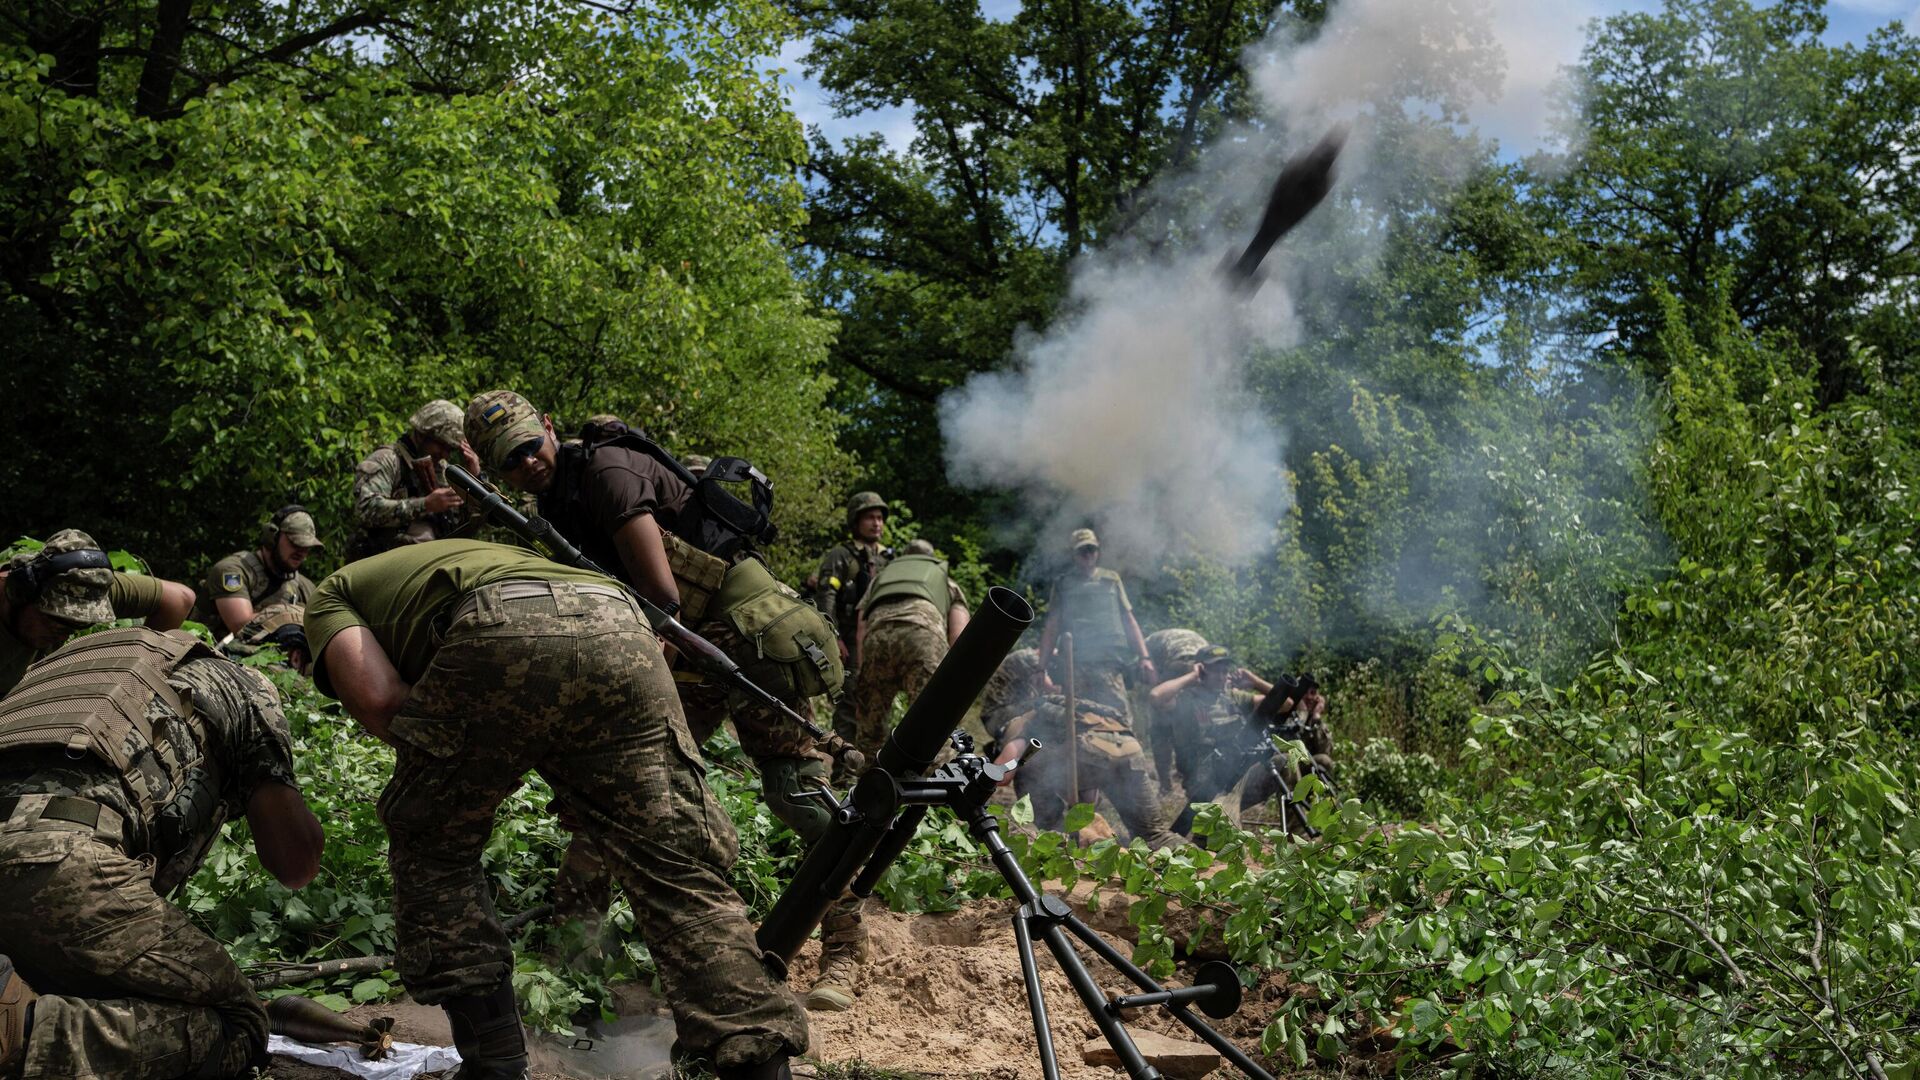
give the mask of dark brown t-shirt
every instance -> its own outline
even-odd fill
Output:
[[[606,571],[623,579],[627,576],[611,537],[626,523],[640,514],[652,514],[663,531],[678,533],[681,515],[691,496],[691,489],[673,472],[645,452],[615,445],[602,445],[590,453],[581,447],[563,447],[555,483],[539,496],[539,514]]]

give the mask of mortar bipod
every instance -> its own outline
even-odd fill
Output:
[[[1132,1080],[1160,1080],[1164,1075],[1144,1058],[1122,1020],[1122,1009],[1161,1006],[1251,1080],[1274,1080],[1251,1058],[1192,1011],[1189,1002],[1217,1020],[1233,1014],[1242,996],[1237,972],[1230,965],[1216,961],[1203,966],[1196,986],[1166,989],[1081,921],[1064,901],[1036,889],[999,833],[999,822],[987,805],[992,793],[1038,747],[1033,745],[1019,763],[993,764],[974,754],[972,738],[956,731],[950,740],[960,755],[925,778],[898,783],[898,807],[906,809],[895,822],[890,844],[883,844],[850,888],[858,896],[870,895],[882,873],[910,837],[927,807],[944,806],[966,821],[1019,902],[1013,925],[1044,1078],[1059,1080],[1060,1072],[1034,947],[1035,937],[1044,942],[1084,1006]],[[1074,938],[1146,992],[1110,998],[1101,990],[1074,945]]]

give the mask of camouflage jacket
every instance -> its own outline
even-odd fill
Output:
[[[406,437],[370,454],[356,469],[353,496],[353,515],[358,528],[353,543],[355,558],[403,544],[464,535],[478,526],[463,503],[447,511],[429,514],[426,509],[426,497],[435,487],[446,486],[445,465],[414,453]]]

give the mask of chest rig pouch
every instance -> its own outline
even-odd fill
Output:
[[[217,835],[224,815],[216,764],[205,756],[188,723],[193,704],[166,681],[183,662],[216,654],[190,634],[131,627],[84,636],[34,666],[0,706],[0,755],[15,750],[60,751],[70,758],[93,757],[120,774],[146,847],[161,862],[155,878],[156,891],[169,892],[185,881]],[[148,706],[157,696],[169,716],[156,725]]]
[[[844,676],[834,634],[821,613],[785,589],[757,559],[746,559],[730,568],[708,614],[724,619],[746,643],[748,654],[734,657],[751,680],[788,701],[824,694],[838,697]]]

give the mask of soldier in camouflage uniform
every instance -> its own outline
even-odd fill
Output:
[[[1144,685],[1153,685],[1157,676],[1119,574],[1099,566],[1100,546],[1093,529],[1075,529],[1070,539],[1075,566],[1054,583],[1039,649],[1043,665],[1042,680],[1045,691],[1055,692],[1059,665],[1065,661],[1055,653],[1061,633],[1073,634],[1076,698],[1096,702],[1117,710],[1124,721],[1131,723],[1131,709],[1127,694],[1126,671],[1137,668]]]
[[[304,606],[297,604],[279,604],[263,609],[228,641],[221,645],[222,651],[232,657],[251,656],[270,646],[278,648],[286,657],[289,665],[304,674],[311,669],[311,655],[304,633]]]
[[[324,838],[295,784],[288,733],[275,690],[258,674],[218,658],[186,632],[134,627],[91,634],[36,665],[0,706],[0,944],[0,1078],[238,1077],[266,1064],[268,1017],[240,970],[220,945],[165,899],[195,872],[225,822],[244,815],[260,862],[288,888],[301,888],[317,874]]]
[[[471,534],[478,524],[457,492],[446,481],[445,462],[460,454],[468,471],[479,474],[479,464],[464,440],[461,409],[451,401],[436,399],[425,404],[410,417],[408,432],[389,445],[375,451],[357,466],[353,488],[353,516],[357,528],[346,549],[348,562],[397,546]]]
[[[928,541],[914,540],[875,576],[859,606],[856,655],[865,674],[856,689],[856,736],[853,743],[869,763],[875,759],[887,735],[895,698],[903,692],[911,699],[918,696],[968,621],[967,600]]]
[[[177,629],[194,606],[194,591],[185,585],[142,574],[113,572],[108,558],[87,533],[69,528],[54,534],[38,552],[21,552],[0,569],[0,695],[16,685],[31,663],[57,648],[81,628],[122,618],[144,618],[147,626],[159,630]]]
[[[324,548],[311,514],[296,503],[278,509],[263,528],[255,550],[236,551],[212,564],[191,618],[208,626],[216,637],[238,632],[262,608],[277,604],[306,604],[316,587],[300,570],[312,552]]]
[[[1078,803],[1096,803],[1103,792],[1113,804],[1129,834],[1156,848],[1179,846],[1186,842],[1169,828],[1167,818],[1153,792],[1143,749],[1118,710],[1098,702],[1076,701],[1075,709],[1076,753],[1070,758],[1066,741],[1066,703],[1062,697],[1041,697],[1034,710],[1012,720],[1001,735],[1004,744],[1027,736],[1041,739],[1045,748],[1015,773],[1015,794],[1031,797],[1036,828],[1060,832],[1070,805],[1071,781],[1077,777]],[[1072,757],[1077,757],[1077,775],[1071,768]]]
[[[1195,805],[1218,801],[1236,823],[1242,803],[1242,788],[1256,806],[1272,796],[1266,762],[1275,755],[1267,734],[1267,724],[1257,717],[1262,701],[1275,691],[1275,685],[1236,663],[1229,649],[1220,645],[1207,645],[1198,650],[1182,672],[1156,685],[1148,694],[1152,708],[1167,715],[1176,734],[1176,749],[1188,806],[1174,822],[1175,831],[1190,832]],[[1301,728],[1310,752],[1330,768],[1330,740],[1315,708],[1325,708],[1315,687]],[[1293,682],[1282,682],[1280,699],[1271,703],[1285,712],[1293,711],[1307,693],[1293,694]],[[1289,775],[1290,786],[1298,771]]]
[[[846,513],[847,537],[825,553],[815,574],[809,578],[813,603],[827,618],[839,635],[841,657],[847,662],[845,692],[834,712],[833,728],[837,736],[854,743],[857,732],[855,701],[858,694],[858,664],[854,663],[859,604],[874,578],[894,556],[892,549],[882,545],[887,509],[886,501],[876,492],[864,491],[850,496]]]
[[[1038,651],[1032,647],[1011,652],[991,676],[981,698],[981,720],[984,730],[995,744],[1005,744],[1004,732],[1013,719],[1034,709],[1040,696]]]
[[[695,545],[703,540],[690,486],[655,455],[660,448],[628,437],[592,446],[563,447],[554,437],[551,422],[517,393],[492,390],[469,403],[465,430],[484,464],[514,487],[539,494],[539,514],[593,559],[663,608],[677,613],[703,637],[735,659],[752,679],[800,714],[810,716],[812,695],[840,692],[842,670],[829,640],[834,635],[823,619],[769,573],[748,546],[721,560]],[[694,742],[703,743],[729,718],[761,775],[762,799],[773,813],[811,845],[829,828],[831,815],[817,799],[790,797],[792,793],[827,784],[830,764],[809,735],[775,711],[725,684],[684,671],[676,681]],[[865,955],[866,939],[859,899],[848,894],[827,914],[823,935],[829,955]],[[574,876],[592,870],[593,858],[569,854],[555,893],[570,904],[599,902],[606,885]],[[851,1007],[851,981],[834,981],[851,968],[827,963],[808,998],[809,1007],[834,1010]]]
[[[1170,794],[1176,765],[1188,783],[1200,759],[1196,756],[1195,727],[1190,722],[1190,715],[1162,705],[1150,693],[1148,701],[1149,728],[1152,752],[1159,793],[1164,796]],[[1182,628],[1168,628],[1146,635],[1148,653],[1158,672],[1183,673],[1190,671],[1200,651],[1208,646],[1206,639],[1196,631]]]
[[[528,1061],[512,985],[513,949],[493,906],[481,861],[500,802],[536,769],[577,818],[624,885],[674,1011],[680,1048],[715,1065],[721,1078],[787,1077],[787,1058],[807,1047],[805,1014],[766,964],[727,872],[739,850],[732,824],[709,790],[660,645],[636,603],[615,581],[517,549],[462,539],[396,549],[350,565],[329,577],[308,609],[306,629],[316,652],[315,685],[339,697],[361,726],[396,748],[395,773],[379,802],[395,884],[396,966],[413,998],[447,1009],[466,1080],[521,1077]]]

